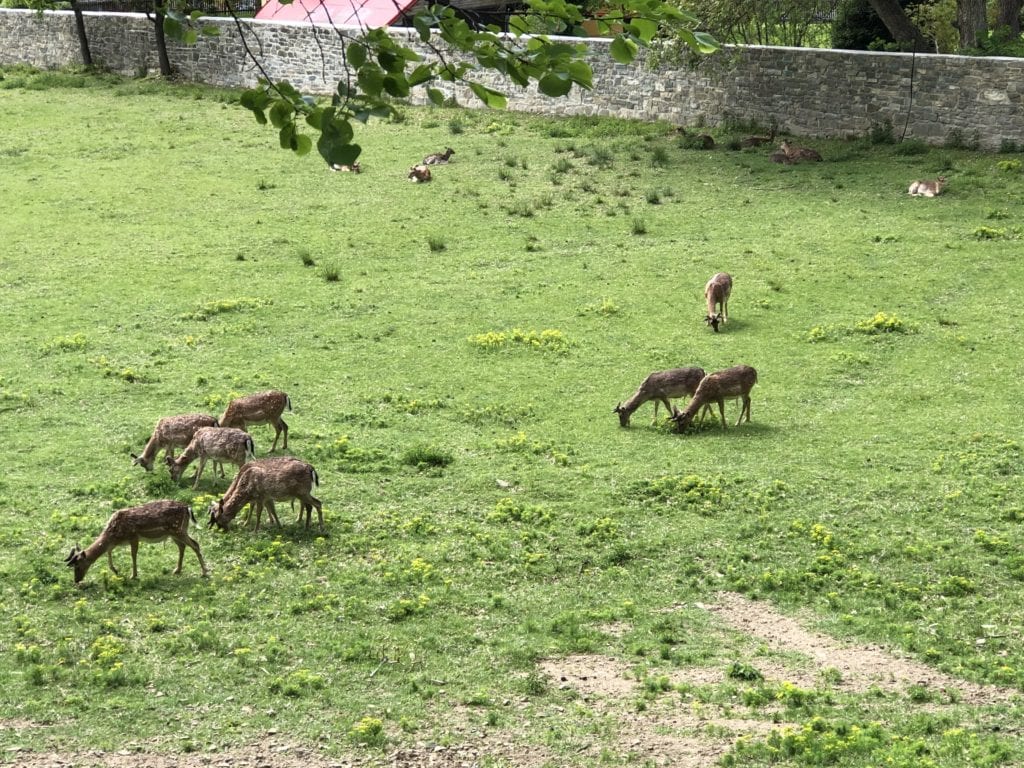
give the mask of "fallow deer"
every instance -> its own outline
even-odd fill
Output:
[[[430,169],[425,165],[415,165],[410,170],[408,177],[409,180],[415,183],[429,182],[433,178]]]
[[[443,153],[435,153],[427,155],[422,162],[423,165],[448,164],[451,157],[455,152],[452,148],[447,147]]]
[[[188,535],[188,523],[196,521],[188,504],[172,500],[160,500],[114,512],[98,538],[87,549],[73,548],[64,563],[74,569],[74,580],[76,584],[80,583],[93,563],[103,555],[107,554],[110,570],[118,575],[112,559],[112,550],[118,546],[130,545],[132,561],[132,579],[137,578],[137,552],[140,541],[156,542],[170,538],[177,544],[179,551],[178,564],[173,572],[176,576],[181,573],[185,547],[191,548],[196,554],[204,577],[209,574],[198,543]]]
[[[162,450],[166,451],[164,455],[173,459],[175,447],[184,448],[190,443],[196,431],[203,427],[216,427],[218,423],[217,419],[210,415],[194,413],[161,418],[157,423],[152,434],[141,455],[130,454],[134,465],[142,466],[146,471],[151,471],[156,455]]]
[[[940,176],[934,180],[919,180],[912,182],[907,192],[912,196],[934,197],[940,194],[946,183],[946,177]]]
[[[705,287],[704,294],[707,305],[707,311],[705,319],[706,324],[711,326],[717,334],[720,324],[728,321],[728,301],[731,294],[732,284],[732,279],[729,274],[722,272],[714,275],[710,278]],[[719,308],[716,313],[716,304]]]
[[[774,126],[770,130],[768,136],[756,135],[748,136],[740,140],[739,145],[744,148],[755,147],[761,146],[765,144],[770,144],[774,142],[776,130]]]
[[[718,403],[723,431],[727,428],[724,411],[724,400],[741,398],[742,404],[737,426],[741,423],[745,415],[748,423],[750,419],[750,391],[757,382],[757,371],[748,365],[739,365],[707,375],[701,382],[685,410],[673,416],[678,431],[682,433],[691,422],[700,408],[713,402]]]
[[[189,464],[198,457],[199,462],[192,487],[196,489],[208,459],[215,463],[214,472],[220,465],[220,476],[224,476],[223,463],[230,463],[240,467],[246,462],[254,459],[254,443],[251,436],[243,430],[229,427],[205,427],[196,431],[192,440],[181,455],[176,459],[169,457],[165,458],[172,479],[177,482]]]
[[[337,172],[349,172],[357,174],[361,173],[361,168],[360,163],[357,161],[350,164],[343,164],[333,163],[329,166],[331,170]]]
[[[226,531],[232,521],[246,504],[252,504],[256,515],[255,531],[259,530],[261,511],[265,505],[272,520],[277,520],[273,505],[275,501],[299,499],[301,503],[300,518],[303,510],[307,513],[306,526],[310,524],[312,508],[317,508],[320,532],[324,529],[322,506],[320,500],[312,496],[312,490],[319,485],[318,473],[309,463],[300,460],[281,457],[269,459],[260,459],[243,464],[223,497],[209,505],[210,523]]]
[[[246,431],[249,424],[269,424],[275,427],[275,437],[270,452],[274,451],[281,433],[284,433],[283,450],[288,448],[288,426],[281,417],[285,409],[292,411],[291,401],[286,393],[279,391],[271,390],[238,398],[230,402],[220,420],[220,426],[237,428]]]
[[[670,416],[675,412],[669,399],[693,395],[706,372],[700,367],[687,367],[653,372],[647,376],[633,395],[624,403],[619,403],[613,411],[619,415],[620,426],[629,427],[631,414],[648,401],[654,400],[654,419],[652,424],[657,423],[657,415],[659,403],[664,404]]]
[[[815,150],[808,148],[789,144],[784,140],[780,145],[780,149],[791,161],[796,162],[807,160],[818,162],[822,161],[822,156]]]

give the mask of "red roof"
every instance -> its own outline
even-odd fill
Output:
[[[296,0],[285,5],[276,0],[267,0],[256,14],[257,19],[284,21],[302,21],[340,25],[357,25],[369,28],[386,27],[400,17],[403,12],[415,4],[416,0]]]

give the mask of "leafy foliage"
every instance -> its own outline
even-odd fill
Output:
[[[407,98],[415,88],[425,88],[430,101],[439,106],[445,102],[438,82],[463,83],[486,106],[500,110],[508,104],[505,93],[473,79],[473,73],[484,69],[502,74],[512,85],[524,87],[534,82],[542,95],[564,97],[575,87],[592,89],[592,68],[586,60],[587,45],[552,39],[551,35],[584,36],[582,7],[566,0],[527,0],[525,10],[509,19],[510,34],[503,34],[496,25],[473,25],[449,5],[432,5],[415,11],[411,20],[420,40],[433,54],[429,59],[380,28],[359,31],[335,30],[345,45],[345,77],[337,83],[336,93],[326,102],[304,94],[287,81],[274,82],[266,72],[257,87],[242,94],[241,105],[252,112],[259,123],[277,128],[280,146],[303,156],[315,148],[327,164],[350,165],[361,155],[362,147],[354,142],[354,123],[364,123],[372,117],[391,118],[397,115],[392,99]],[[663,0],[625,0],[616,11],[593,20],[599,34],[612,34],[610,54],[617,63],[630,64],[642,46],[649,46],[664,25],[671,25],[675,37],[695,52],[715,51],[717,43],[709,34],[695,31],[696,17],[674,4]],[[190,45],[203,30],[196,30],[197,12],[189,16],[169,8],[164,23],[165,35]]]

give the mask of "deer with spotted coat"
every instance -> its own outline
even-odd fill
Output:
[[[201,428],[218,426],[217,418],[205,414],[193,413],[161,418],[157,423],[151,436],[140,455],[130,454],[134,465],[141,466],[147,471],[151,471],[157,454],[162,450],[173,460],[175,448],[185,448],[191,441],[196,431]]]
[[[209,573],[198,544],[188,533],[189,522],[196,522],[188,504],[172,500],[160,500],[114,512],[102,532],[92,544],[84,550],[77,546],[73,548],[64,563],[73,569],[75,584],[80,583],[93,563],[106,553],[111,572],[118,574],[112,559],[112,549],[126,544],[131,548],[132,568],[132,580],[137,578],[137,552],[140,541],[158,542],[170,538],[177,544],[179,552],[178,563],[173,572],[176,576],[181,573],[186,545],[194,551],[199,561],[204,578]]]
[[[230,463],[240,467],[245,463],[255,458],[253,437],[243,430],[229,427],[205,427],[196,431],[192,440],[181,455],[176,459],[169,457],[165,458],[172,479],[177,482],[189,464],[195,459],[199,461],[192,488],[197,487],[207,461],[211,459],[214,463],[214,472],[220,465],[220,476],[224,478],[223,463]]]
[[[675,411],[669,399],[687,396],[692,397],[705,374],[704,369],[697,367],[686,367],[653,372],[647,376],[633,395],[624,403],[619,403],[613,412],[619,414],[620,426],[625,427],[629,426],[631,416],[640,406],[649,401],[654,401],[654,419],[651,424],[656,424],[659,404],[663,403],[670,417]]]
[[[674,415],[677,431],[684,432],[691,422],[699,409],[714,402],[718,403],[723,431],[727,428],[724,410],[724,400],[729,399],[742,399],[741,412],[736,424],[737,426],[745,419],[750,422],[750,391],[757,382],[757,371],[752,367],[745,365],[738,365],[733,367],[707,375],[701,382],[685,410]]]
[[[301,503],[300,516],[306,511],[306,527],[310,526],[312,509],[317,508],[320,532],[324,530],[322,503],[312,495],[312,490],[319,486],[319,477],[312,465],[300,460],[287,457],[258,459],[247,463],[242,466],[222,498],[210,504],[210,526],[216,525],[223,530],[227,529],[232,521],[246,504],[251,504],[256,514],[255,531],[259,530],[261,511],[266,506],[271,521],[278,520],[273,506],[275,501],[299,499]]]
[[[731,276],[727,273],[721,272],[714,275],[710,278],[705,287],[704,294],[706,300],[707,308],[705,323],[711,326],[716,334],[719,330],[719,324],[728,322],[728,302],[730,297],[733,282]],[[716,313],[716,304],[718,308]]]
[[[246,431],[249,424],[271,424],[275,429],[275,437],[270,452],[274,451],[280,436],[283,431],[283,450],[288,448],[288,426],[281,417],[285,409],[292,411],[291,401],[286,393],[275,390],[271,390],[234,399],[228,405],[220,419],[220,426],[237,428]]]

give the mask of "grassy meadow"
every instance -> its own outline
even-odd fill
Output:
[[[726,765],[1024,765],[1020,698],[985,707],[959,706],[955,692],[847,693],[829,675],[803,696],[784,696],[754,675],[696,689],[658,684],[676,669],[763,664],[766,652],[740,658],[741,639],[700,607],[735,591],[809,619],[814,629],[857,644],[881,644],[966,681],[1024,690],[1024,515],[1020,409],[1012,394],[1021,379],[1023,157],[871,139],[811,143],[826,161],[785,167],[768,162],[769,149],[728,150],[745,131],[715,131],[716,150],[698,151],[666,125],[403,106],[400,119],[360,129],[363,174],[330,173],[317,157],[294,158],[224,92],[102,77],[8,71],[0,82],[0,516],[0,763],[29,753],[127,749],[174,753],[222,751],[273,731],[332,755],[384,756],[401,744],[453,741],[452,716],[549,756],[550,766],[595,764],[579,745],[597,744],[602,764],[644,764],[613,749],[620,725],[586,715],[576,699],[538,671],[541,659],[597,653],[626,662],[640,682],[632,707],[701,705],[808,727],[818,739],[780,753],[764,735],[723,756]],[[205,508],[228,487],[208,469],[197,491],[131,465],[160,416],[198,411],[219,415],[232,397],[275,387],[291,395],[289,450],[318,468],[327,532],[302,529],[285,506],[282,529],[207,529]],[[742,362],[758,369],[750,424],[733,427],[740,406],[727,403],[728,431],[711,421],[681,436],[644,405],[623,430],[613,412],[651,371],[694,364],[715,371]],[[115,551],[121,578],[97,560],[79,589],[61,559],[97,536],[113,510],[161,497],[192,501],[211,578],[202,579],[191,551],[178,578],[173,544],[141,545],[135,582],[126,548]],[[717,270],[734,276],[729,322],[717,335],[704,325],[703,284]],[[408,167],[449,145],[457,152],[428,185],[407,182]],[[934,200],[909,198],[908,183],[943,173],[950,186]],[[274,437],[264,425],[252,430],[261,457]],[[872,729],[870,744],[848,736]]]

